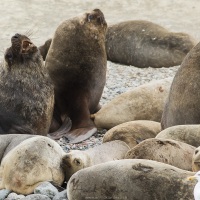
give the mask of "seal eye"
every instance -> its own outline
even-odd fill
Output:
[[[196,154],[200,151],[196,150],[195,153]]]
[[[74,163],[77,165],[81,165],[81,163],[79,159],[74,159]]]
[[[94,19],[94,16],[89,14],[88,15],[88,20],[89,22]]]

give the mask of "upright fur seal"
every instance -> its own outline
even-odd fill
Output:
[[[46,67],[47,67],[51,78],[55,87],[55,99],[56,105],[61,116],[67,115],[72,120],[72,126],[69,132],[67,133],[62,131],[53,138],[60,137],[65,133],[65,136],[74,143],[79,142],[86,139],[96,132],[96,128],[93,122],[90,118],[90,114],[96,112],[99,108],[98,104],[102,94],[106,79],[106,69],[107,61],[105,47],[105,37],[107,26],[103,13],[99,9],[95,9],[92,11],[71,19],[67,20],[60,24],[55,32],[51,45],[46,58]]]
[[[51,123],[54,101],[54,94],[53,85],[48,74],[46,67],[44,66],[42,57],[39,52],[37,47],[33,44],[29,38],[24,35],[16,34],[11,38],[11,47],[6,50],[4,57],[4,61],[0,68],[0,110],[6,110],[7,120],[9,120],[9,116],[17,116],[17,125],[22,127],[27,127],[31,130],[37,134],[43,135],[47,135]],[[8,133],[12,133],[8,129]]]
[[[161,67],[168,67],[178,65],[180,65],[182,61],[186,55],[196,43],[196,42],[192,37],[185,33],[179,33],[171,32],[159,25],[148,21],[138,20],[132,20],[119,23],[109,26],[106,37],[106,48],[108,60],[119,63],[143,68],[146,67],[152,67],[156,68]]]
[[[163,111],[161,123],[163,129],[173,126],[177,125],[192,124],[200,124],[200,80],[200,43],[198,43],[188,54],[183,61],[173,80],[167,100]]]

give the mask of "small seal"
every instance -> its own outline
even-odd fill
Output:
[[[198,43],[188,54],[183,61],[175,76],[173,80],[167,100],[163,111],[161,123],[162,129],[165,129],[169,127],[177,125],[194,124],[200,124],[200,80],[200,43]]]
[[[47,135],[51,123],[52,115],[54,104],[54,94],[53,85],[48,74],[46,67],[44,66],[42,57],[39,52],[37,47],[33,44],[29,38],[24,35],[16,34],[11,38],[11,47],[6,50],[4,57],[4,61],[1,66],[0,71],[0,110],[4,110],[6,114],[6,119],[9,120],[9,115],[12,121],[14,116],[17,116],[17,125],[31,130],[36,134],[43,135]],[[5,133],[12,133],[9,130]],[[27,134],[31,134],[29,131]],[[9,124],[9,121],[6,122]]]
[[[188,52],[195,46],[196,42],[192,37],[185,33],[179,33],[171,32],[159,25],[148,21],[138,20],[132,20],[119,23],[109,26],[106,36],[106,48],[108,60],[119,63],[127,65],[131,65],[142,68],[147,67],[154,67],[154,68],[175,66],[176,65],[180,65],[182,61]]]
[[[59,25],[52,40],[46,59],[46,67],[47,67],[51,78],[55,87],[55,103],[60,116],[64,116],[67,115],[72,120],[72,127],[67,133],[64,131],[60,131],[51,138],[58,138],[64,135],[70,140],[70,142],[76,143],[86,139],[96,132],[97,130],[93,122],[90,118],[90,114],[92,114],[99,109],[99,102],[102,94],[106,79],[107,60],[105,46],[105,37],[107,26],[103,13],[98,9],[94,9],[94,10],[77,17],[65,21]]]
[[[125,142],[118,140],[114,140],[116,141],[107,142],[93,148],[91,148],[85,151],[75,150],[73,150],[65,155],[62,160],[61,164],[65,173],[65,180],[68,181],[71,176],[76,172],[84,168],[85,168],[102,163],[114,160],[124,159],[124,158],[126,154],[130,149],[128,146]]]

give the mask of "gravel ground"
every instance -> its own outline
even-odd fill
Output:
[[[107,79],[103,94],[100,102],[102,106],[118,95],[125,92],[130,90],[138,86],[149,82],[153,80],[158,80],[170,77],[174,77],[175,74],[179,67],[180,66],[176,66],[168,68],[139,68],[132,66],[127,66],[114,63],[108,61],[107,66]],[[64,150],[68,152],[70,150],[85,150],[89,148],[93,147],[102,143],[102,139],[104,134],[106,131],[105,129],[103,130],[98,130],[98,132],[91,137],[89,139],[77,144],[70,144],[64,139],[63,138],[58,141],[58,143],[62,146]]]

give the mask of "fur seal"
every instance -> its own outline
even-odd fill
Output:
[[[35,132],[35,134],[43,135],[47,135],[51,122],[54,103],[54,92],[53,85],[48,74],[46,67],[44,66],[42,57],[39,52],[37,47],[33,44],[29,38],[24,35],[16,34],[11,38],[11,47],[6,50],[4,57],[4,61],[0,68],[0,110],[3,109],[6,111],[7,115],[17,116],[19,124],[17,125],[22,127],[20,128],[26,127]],[[10,131],[6,132],[10,134]]]
[[[37,135],[25,134],[6,134],[4,135],[0,135],[0,164],[3,157],[5,157],[5,156],[8,152],[14,148],[19,144],[25,140],[32,137],[36,136]]]
[[[161,163],[155,161],[147,160],[133,159],[131,160],[124,160],[112,161],[87,168],[79,171],[72,176],[69,181],[67,187],[67,195],[69,200],[96,199],[115,199],[138,200],[182,200],[189,200],[193,199],[193,188],[196,183],[185,180],[189,176],[194,175],[194,172],[186,171],[167,164]]]
[[[106,162],[114,160],[124,159],[125,154],[130,150],[130,149],[126,143],[122,141],[116,140],[117,141],[113,141],[105,143],[90,149],[83,151],[77,150],[73,150],[65,155],[62,160],[62,164],[61,164],[66,174],[65,175],[65,180],[68,181],[71,176],[76,172],[81,169],[95,165]]]
[[[0,189],[4,188],[22,194],[29,194],[33,192],[36,187],[40,184],[45,181],[52,181],[59,185],[63,184],[64,178],[64,174],[63,170],[60,165],[63,156],[66,154],[57,142],[47,137],[41,136],[35,136],[37,137],[30,138],[22,142],[17,146],[10,151],[3,159],[1,163],[0,170]]]
[[[112,99],[112,100],[103,106],[98,112],[91,116],[94,120],[95,125],[99,128],[109,129],[114,127],[125,122],[139,120],[149,120],[153,121],[160,122],[163,110],[164,105],[170,89],[171,81],[172,83],[172,78],[167,78],[165,79],[154,81],[149,82],[151,83],[144,84],[129,91],[121,94]]]
[[[192,159],[192,171],[196,172],[200,171],[200,147],[197,147],[194,152]]]
[[[163,129],[173,126],[177,125],[194,124],[200,124],[200,106],[199,108],[200,100],[200,81],[199,83],[200,75],[200,43],[198,43],[188,54],[183,61],[174,78],[171,86],[170,90],[163,112],[161,123]]]
[[[195,46],[196,42],[192,37],[185,33],[179,33],[171,32],[157,24],[148,21],[138,20],[132,20],[118,23],[110,26],[108,26],[108,30],[106,36],[106,48],[108,60],[122,64],[131,65],[142,68],[147,67],[152,67],[156,68],[163,67],[169,67],[177,65],[180,65],[187,53]]]
[[[65,134],[65,135],[71,142],[76,143],[86,139],[96,132],[97,130],[93,122],[90,118],[90,114],[96,112],[99,108],[98,104],[102,94],[106,79],[106,70],[107,62],[105,46],[105,37],[107,26],[103,13],[98,9],[94,9],[94,10],[77,17],[67,20],[60,24],[55,32],[53,39],[46,58],[46,66],[53,81],[55,88],[55,101],[61,116],[66,115],[72,120],[72,127],[68,133],[62,132],[62,131],[53,138],[60,137]]]
[[[126,154],[125,159],[146,159],[153,160],[164,163],[169,164],[184,170],[192,171],[192,156],[196,148],[192,146],[185,143],[172,140],[161,139],[151,138],[152,139],[147,139],[139,144],[133,148]]]
[[[150,121],[146,120],[135,120],[137,121],[132,121],[121,124],[114,127],[105,133],[104,137],[103,138],[103,142],[107,142],[115,140],[119,140],[123,141],[131,148],[132,148],[142,141],[149,138],[154,138],[160,132],[161,128],[161,126],[159,122]]]
[[[170,127],[160,132],[156,137],[158,139],[170,139],[175,140],[186,143],[195,147],[199,147],[200,145],[200,125],[179,125],[171,127]]]

